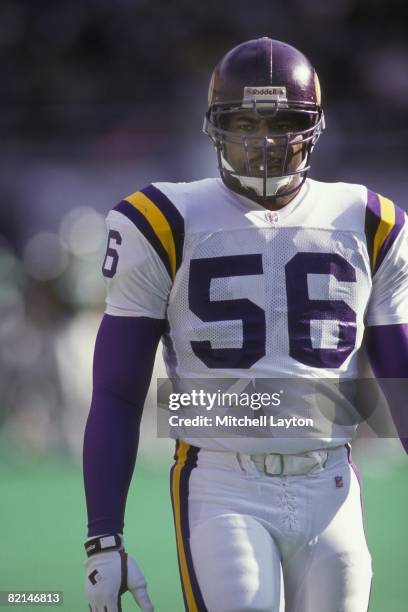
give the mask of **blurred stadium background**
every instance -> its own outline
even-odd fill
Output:
[[[1,189],[0,226],[0,539],[0,589],[63,589],[68,612],[86,609],[82,593],[83,542],[87,532],[80,463],[83,431],[90,399],[92,349],[104,302],[104,284],[99,271],[105,247],[104,215],[124,196],[154,180],[192,180],[217,174],[214,152],[201,130],[209,76],[215,62],[233,45],[265,34],[295,45],[308,55],[320,73],[328,128],[314,154],[312,176],[324,180],[364,183],[407,208],[408,5],[396,0],[320,0],[207,2],[128,0],[39,1],[3,0],[0,5],[0,136]],[[397,440],[361,440],[356,445],[355,456],[364,476],[367,536],[374,560],[373,612],[402,612],[407,609],[406,548],[407,465]],[[182,611],[167,482],[173,444],[155,437],[154,384],[145,413],[139,459],[129,498],[126,519],[126,541],[147,574],[158,612]],[[159,356],[153,380],[164,372]],[[127,594],[125,610],[134,609]]]

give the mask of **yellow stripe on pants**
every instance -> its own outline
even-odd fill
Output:
[[[194,596],[189,574],[183,542],[181,523],[180,494],[180,477],[182,471],[185,466],[187,455],[190,446],[181,440],[177,453],[177,461],[173,471],[172,484],[172,489],[174,509],[177,547],[178,551],[181,573],[188,610],[190,612],[199,612],[197,606]]]

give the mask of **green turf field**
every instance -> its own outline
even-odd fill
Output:
[[[69,612],[86,610],[82,589],[83,575],[83,543],[85,535],[85,509],[80,467],[59,460],[38,461],[31,464],[2,459],[0,470],[1,521],[0,589],[64,590],[64,609]],[[168,469],[149,469],[139,464],[132,486],[126,513],[126,539],[128,547],[140,564],[149,582],[149,590],[158,612],[182,612],[183,608],[179,583],[168,489]],[[408,605],[408,583],[406,569],[407,530],[406,521],[408,502],[407,482],[408,468],[400,467],[376,480],[364,478],[367,535],[374,562],[375,574],[370,612],[404,612]],[[125,612],[137,609],[128,593],[123,606]],[[35,609],[51,609],[37,605]]]

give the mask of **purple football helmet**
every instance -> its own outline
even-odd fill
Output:
[[[203,130],[210,138],[216,147],[221,178],[230,189],[259,201],[296,192],[303,183],[310,168],[310,154],[324,127],[324,117],[322,107],[319,81],[315,70],[307,58],[295,48],[282,42],[265,37],[248,41],[232,49],[223,57],[214,70],[209,87],[208,110],[205,117]],[[234,114],[236,120],[239,116],[252,117],[253,121],[267,121],[271,127],[266,134],[249,134],[234,128]],[[284,118],[285,129],[273,129]],[[236,162],[238,149],[242,160],[238,169]],[[295,150],[297,155],[294,167],[293,160]]]

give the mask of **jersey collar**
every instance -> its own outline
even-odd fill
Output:
[[[269,210],[256,202],[246,197],[231,190],[223,183],[222,179],[217,179],[220,188],[227,193],[234,203],[247,212],[252,211],[259,211],[265,213]],[[276,212],[279,220],[284,219],[293,213],[305,198],[310,190],[310,184],[308,179],[306,179],[299,192],[287,205],[277,211],[270,211],[272,214]]]

